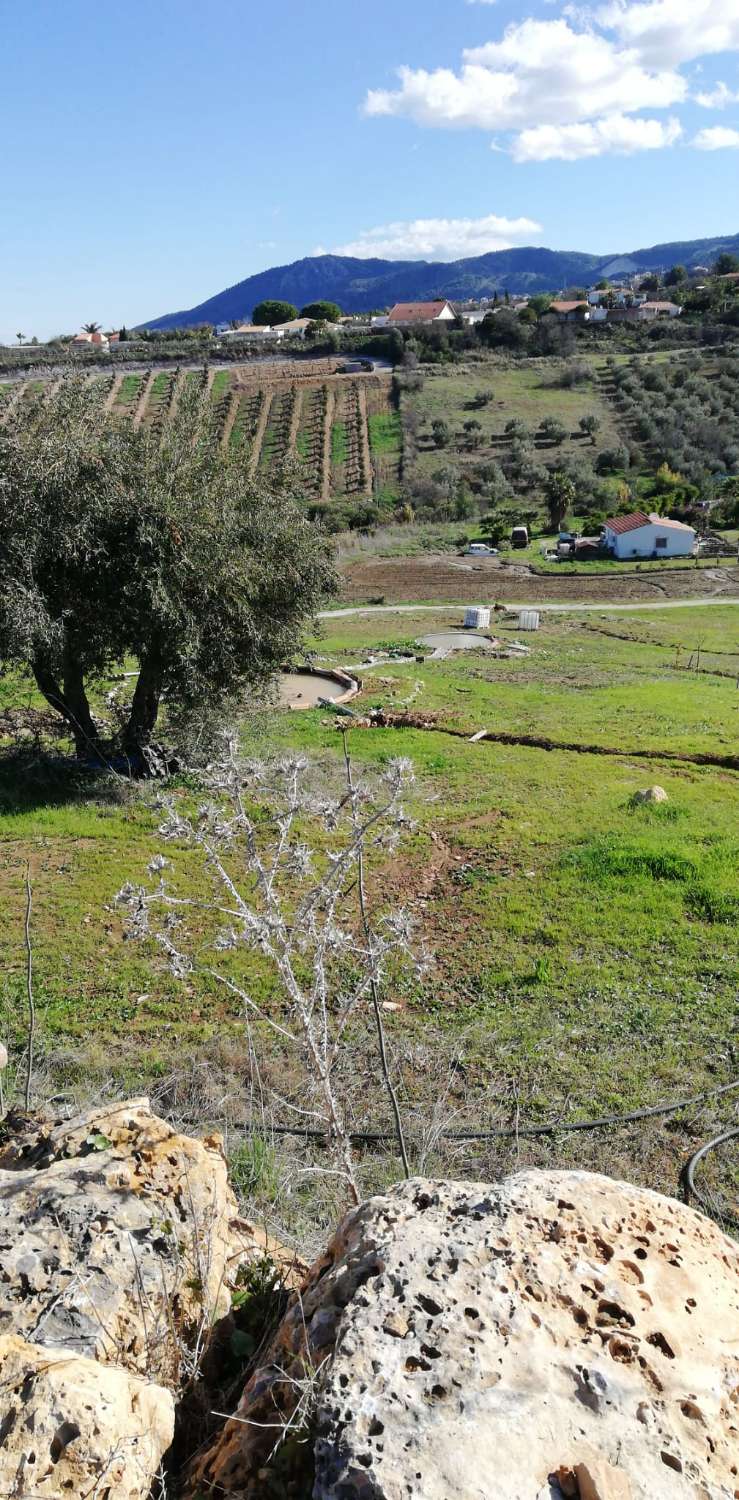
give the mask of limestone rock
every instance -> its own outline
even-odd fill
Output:
[[[264,1495],[265,1468],[279,1431],[300,1400],[313,1408],[308,1427],[315,1453],[314,1500],[473,1500],[576,1496],[580,1500],[732,1500],[739,1495],[739,1247],[701,1214],[658,1194],[588,1173],[525,1171],[496,1186],[414,1180],[366,1202],[346,1218],[281,1325],[260,1369],[250,1379],[236,1413],[190,1475],[190,1497],[202,1491],[236,1497]]]
[[[107,1500],[147,1500],[160,1460],[173,1439],[174,1404],[171,1392],[118,1368],[102,1366],[92,1360],[35,1345],[12,1335],[0,1336],[0,1366],[2,1385],[0,1408],[0,1494],[33,1500],[79,1499],[105,1496]]]
[[[669,801],[668,793],[659,785],[654,785],[649,788],[636,792],[631,799],[632,803],[636,805],[641,804],[647,804],[664,803]]]
[[[96,1109],[72,1121],[39,1128],[14,1140],[0,1156],[0,1333],[20,1334],[31,1342],[119,1365],[175,1388],[178,1378],[178,1344],[196,1327],[229,1307],[227,1285],[231,1271],[250,1247],[232,1226],[236,1209],[219,1140],[183,1137],[152,1113],[147,1099]]]

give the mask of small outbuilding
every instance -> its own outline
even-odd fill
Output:
[[[692,556],[695,547],[696,535],[694,528],[679,522],[651,513],[636,512],[628,515],[609,518],[604,525],[602,535],[602,545],[611,556],[619,560],[644,559]]]

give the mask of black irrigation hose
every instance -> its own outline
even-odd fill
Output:
[[[686,1203],[690,1203],[691,1196],[705,1213],[714,1216],[712,1209],[706,1198],[697,1187],[695,1181],[695,1172],[699,1164],[710,1151],[732,1139],[739,1138],[739,1127],[734,1127],[714,1137],[698,1149],[685,1164],[682,1170],[680,1179]],[[722,1213],[721,1218],[735,1227],[739,1227],[739,1219],[731,1213]]]
[[[739,1088],[739,1079],[707,1092],[668,1104],[644,1108],[622,1115],[612,1115],[584,1121],[566,1122],[554,1122],[539,1125],[498,1127],[484,1131],[439,1131],[438,1139],[450,1141],[480,1141],[501,1138],[536,1137],[591,1130],[637,1122],[644,1119],[673,1114]],[[267,1131],[273,1135],[292,1136],[307,1139],[326,1140],[328,1132],[322,1129],[293,1126],[270,1126]],[[357,1144],[378,1144],[395,1139],[395,1132],[387,1130],[378,1132],[368,1131],[350,1131],[350,1140]],[[739,1127],[701,1149],[691,1161],[695,1163],[711,1146],[732,1135],[739,1135]],[[249,1122],[247,1129],[262,1132],[266,1127]]]

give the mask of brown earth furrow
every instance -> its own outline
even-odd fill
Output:
[[[302,389],[294,389],[294,395],[293,406],[289,430],[286,456],[292,458],[296,457],[296,447],[298,432],[302,415],[303,395]]]
[[[239,406],[241,395],[241,391],[237,388],[232,390],[229,396],[229,403],[222,431],[220,444],[221,448],[226,449],[229,445],[231,434],[235,421]]]
[[[256,471],[259,461],[270,410],[274,399],[273,392],[269,390],[265,390],[257,426],[254,437],[252,450],[249,461],[249,472],[253,475]]]
[[[138,428],[142,422],[152,386],[155,377],[154,370],[148,372],[145,378],[137,401],[136,408],[133,419],[133,424],[134,428]]]
[[[115,374],[113,381],[104,401],[104,411],[109,412],[117,398],[123,379],[123,371]]]
[[[328,389],[324,419],[321,497],[324,502],[329,502],[331,491],[331,437],[335,406],[335,395],[332,389]]]
[[[365,481],[364,489],[366,494],[372,496],[372,469],[370,453],[366,391],[365,386],[359,385],[357,389],[358,395],[359,421],[359,433],[363,470]]]

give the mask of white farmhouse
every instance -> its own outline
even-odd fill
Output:
[[[456,314],[454,308],[447,300],[439,299],[429,302],[418,302],[398,303],[393,306],[387,316],[387,326],[395,327],[410,326],[421,324],[442,324],[456,321]]]
[[[693,528],[677,521],[660,517],[655,513],[648,514],[638,512],[627,515],[609,518],[603,527],[602,544],[618,560],[643,559],[691,556],[695,546],[696,534]]]

